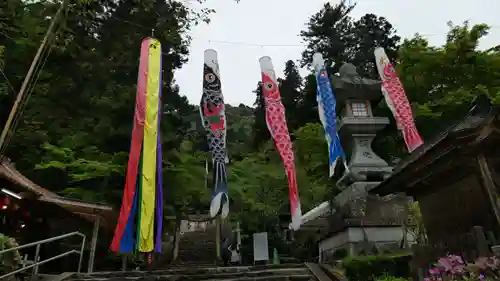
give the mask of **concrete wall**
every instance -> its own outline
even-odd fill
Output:
[[[318,246],[320,255],[320,260],[332,255],[336,251],[340,249],[345,249],[351,255],[357,255],[361,250],[364,239],[363,229],[360,227],[350,227],[344,231],[336,234],[320,242]],[[404,231],[402,227],[365,227],[365,231],[367,236],[368,241],[375,243],[381,248],[387,248],[396,247],[402,240]],[[414,240],[413,236],[408,233],[407,236],[407,241],[411,244]]]

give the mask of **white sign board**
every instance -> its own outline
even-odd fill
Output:
[[[262,232],[260,233],[254,233],[253,236],[253,243],[254,261],[268,261],[269,259],[268,244],[267,232]]]

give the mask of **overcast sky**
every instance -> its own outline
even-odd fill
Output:
[[[252,105],[256,97],[252,92],[260,78],[259,58],[266,55],[271,57],[278,76],[281,76],[286,60],[298,60],[304,47],[298,34],[304,29],[309,17],[320,10],[326,0],[241,0],[239,4],[231,0],[209,0],[204,6],[214,8],[217,12],[211,16],[211,23],[198,26],[191,31],[193,39],[190,49],[189,61],[176,74],[176,81],[180,88],[181,94],[186,95],[191,103],[199,104],[201,94],[203,57],[204,50],[210,48],[215,49],[218,53],[223,93],[226,103],[233,105],[243,104]],[[403,37],[411,37],[417,32],[426,36],[432,45],[442,45],[448,30],[447,21],[452,21],[457,24],[469,19],[471,24],[484,23],[494,26],[490,33],[481,43],[480,48],[486,48],[500,44],[500,0],[359,0],[351,16],[357,19],[367,13],[373,13],[387,18],[397,30],[397,34]],[[334,4],[340,1],[329,1]]]

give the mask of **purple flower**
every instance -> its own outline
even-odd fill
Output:
[[[439,275],[441,274],[441,270],[437,267],[429,269],[429,274],[434,275]]]
[[[449,255],[448,257],[450,261],[453,265],[463,265],[464,263],[462,257],[457,255]]]
[[[438,265],[444,269],[445,271],[449,271],[453,268],[451,260],[447,257],[443,257],[438,260]]]
[[[486,280],[485,279],[485,276],[481,273],[479,276],[479,280],[482,281]]]
[[[465,271],[465,266],[463,265],[458,265],[456,266],[455,266],[450,270],[451,274],[456,275],[462,275]]]

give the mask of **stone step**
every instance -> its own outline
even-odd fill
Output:
[[[72,279],[70,280],[103,281],[167,281],[251,281],[255,280],[278,281],[316,281],[313,275],[307,274],[303,275],[281,276],[270,276],[234,277],[226,278],[222,277],[218,277],[210,279],[203,277],[200,278],[195,276],[154,276],[146,275],[139,277],[115,277],[104,279],[100,278],[90,279]]]
[[[308,274],[303,274],[305,275],[282,276],[268,276],[246,277],[233,278],[219,279],[204,279],[202,280],[209,281],[217,281],[221,280],[228,281],[252,281],[256,280],[275,281],[315,281],[314,277]]]
[[[250,266],[224,267],[215,267],[212,265],[205,265],[206,267],[197,266],[193,264],[192,266],[171,268],[166,270],[160,270],[148,272],[141,271],[121,272],[99,272],[91,274],[81,274],[73,277],[71,280],[77,281],[106,281],[129,280],[137,280],[142,279],[146,276],[158,280],[179,280],[179,278],[192,281],[199,280],[247,280],[266,277],[271,278],[277,278],[280,280],[289,280],[285,278],[297,278],[293,280],[306,280],[305,276],[311,277],[312,275],[304,264]]]
[[[112,276],[105,277],[103,276],[89,276],[73,278],[74,281],[103,281],[126,280],[139,280],[146,276],[150,278],[152,277],[156,280],[179,280],[180,275],[182,280],[190,281],[205,280],[209,280],[213,281],[218,280],[249,280],[267,278],[275,280],[287,280],[283,278],[294,278],[302,280],[307,280],[311,275],[307,269],[280,269],[276,270],[264,270],[240,272],[211,273],[203,274],[189,274],[185,275],[173,274],[163,274],[159,275],[154,273],[144,273],[140,275]]]

